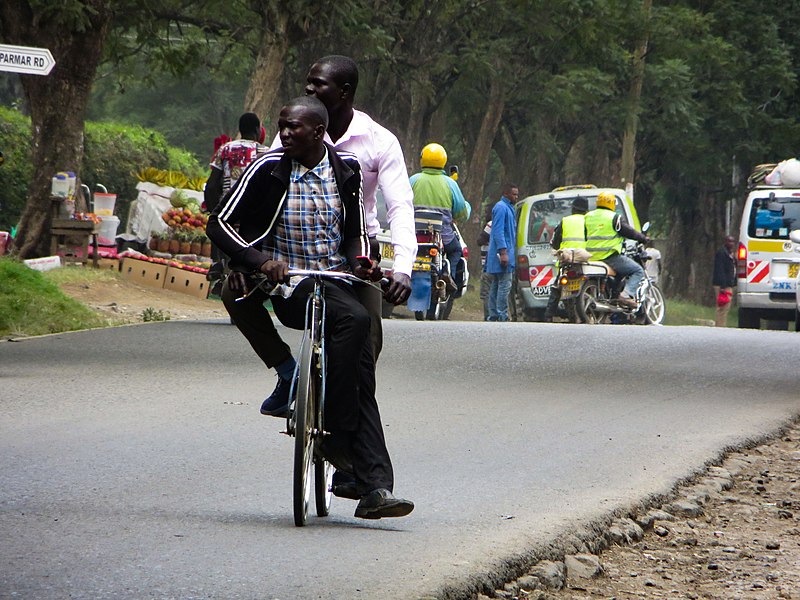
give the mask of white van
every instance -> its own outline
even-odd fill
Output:
[[[749,193],[743,208],[737,253],[737,279],[738,327],[756,329],[760,327],[762,319],[779,322],[772,327],[787,329],[789,321],[795,320],[797,279],[800,271],[800,245],[790,240],[790,230],[800,229],[800,189],[761,185]]]

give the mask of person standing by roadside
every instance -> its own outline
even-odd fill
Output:
[[[733,288],[736,284],[736,263],[734,255],[735,239],[729,235],[725,237],[724,244],[715,254],[712,282],[716,307],[715,322],[716,327],[727,327],[727,318],[731,305],[733,294]]]
[[[489,321],[497,321],[504,322],[509,320],[508,309],[508,299],[511,288],[515,262],[516,228],[514,205],[519,197],[519,190],[516,185],[505,183],[502,190],[502,196],[492,210],[492,224],[486,262],[485,271],[490,277],[489,300]]]
[[[267,148],[263,145],[265,132],[257,115],[249,112],[241,115],[239,121],[240,138],[223,143],[215,152],[210,163],[210,174],[205,186],[203,207],[206,212],[212,212],[222,198],[238,180],[245,168],[259,156],[267,152]],[[212,264],[206,277],[211,283],[212,292],[218,295],[221,290],[221,282],[224,275],[226,257],[212,241]]]

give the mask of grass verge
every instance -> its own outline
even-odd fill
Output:
[[[47,334],[105,326],[107,322],[88,307],[64,294],[58,287],[59,280],[66,278],[83,278],[109,275],[101,271],[86,269],[57,269],[53,271],[43,272],[32,270],[18,260],[7,257],[0,257],[0,337],[18,337]]]

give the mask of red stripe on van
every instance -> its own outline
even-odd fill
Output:
[[[759,283],[766,279],[769,274],[769,261],[754,261],[754,265],[752,269],[749,269],[747,279],[748,283]]]

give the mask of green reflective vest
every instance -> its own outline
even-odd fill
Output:
[[[583,214],[572,214],[563,218],[561,222],[562,227],[561,232],[561,238],[560,249],[571,248],[586,248],[585,229],[585,219]]]
[[[596,209],[585,214],[586,244],[586,249],[591,252],[593,260],[602,260],[610,256],[615,253],[621,253],[623,239],[614,229],[613,222],[616,212],[605,209]]]

